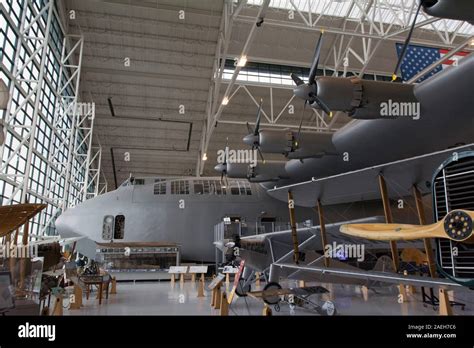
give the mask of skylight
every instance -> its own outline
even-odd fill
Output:
[[[311,7],[311,13],[316,15],[323,13],[327,16],[346,17],[355,21],[359,21],[364,15],[362,10],[367,6],[368,0],[357,0],[358,4],[350,10],[352,1],[348,0],[270,0],[270,8],[289,10],[294,9],[292,2],[297,9],[307,15],[309,7]],[[411,22],[417,6],[416,0],[385,0],[379,3],[381,10],[376,12],[373,5],[367,14],[369,18],[374,18],[388,24],[395,23],[396,25],[405,26],[404,22]],[[454,32],[464,35],[474,35],[474,26],[468,23],[452,20],[442,19],[430,25],[423,26],[423,29],[433,30],[432,25],[441,31]],[[248,5],[261,5],[264,0],[247,0]],[[420,14],[417,19],[417,23],[427,18],[425,14]],[[318,16],[314,16],[312,21],[314,22]]]

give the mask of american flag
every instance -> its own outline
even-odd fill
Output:
[[[449,50],[415,45],[409,45],[407,48],[406,53],[400,68],[401,70],[403,81],[407,81],[430,65],[438,60],[449,52]],[[428,78],[442,70],[442,69],[454,64],[455,65],[461,59],[469,53],[463,51],[457,53],[441,65],[438,66],[423,77],[417,80],[418,83]],[[404,45],[400,43],[396,43],[397,56],[400,57]]]

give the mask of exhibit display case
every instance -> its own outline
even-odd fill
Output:
[[[175,244],[153,243],[137,243],[132,242],[128,243],[102,243],[98,244],[97,253],[97,261],[102,264],[104,268],[119,280],[134,280],[157,279],[170,279],[167,271],[169,267],[179,265],[180,260],[179,251],[179,246]]]

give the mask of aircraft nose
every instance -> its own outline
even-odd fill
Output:
[[[55,224],[56,230],[58,234],[65,238],[83,236],[89,238],[94,239],[94,232],[89,227],[89,223],[93,216],[90,210],[81,206],[85,203],[82,203],[70,208],[65,211],[55,220]]]
[[[57,218],[55,222],[55,226],[57,231],[61,236],[66,238],[78,236],[79,234],[75,230],[69,220],[70,217],[69,210],[64,212]]]
[[[258,143],[259,137],[258,135],[251,134],[247,134],[243,139],[243,142],[247,145],[252,146],[256,143]]]

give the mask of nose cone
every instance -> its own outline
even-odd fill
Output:
[[[251,146],[255,146],[253,145],[258,144],[259,140],[259,135],[249,134],[243,138],[243,142],[248,145]]]
[[[315,92],[313,86],[311,86],[307,84],[301,84],[303,85],[296,86],[293,90],[293,92],[295,96],[304,100],[309,99],[312,92]]]
[[[81,235],[77,230],[75,226],[73,213],[71,211],[75,208],[71,208],[64,212],[55,220],[55,224],[56,230],[61,237],[65,238],[76,237]]]
[[[226,171],[226,165],[222,163],[217,164],[214,168],[214,170],[220,173],[224,173],[222,172]]]
[[[117,201],[114,196],[114,191],[101,195],[87,200],[74,206],[69,208],[60,215],[55,221],[55,225],[57,233],[66,238],[79,236],[83,236],[98,241],[102,234],[102,226],[104,215],[114,215],[118,214],[110,209],[113,204]]]

